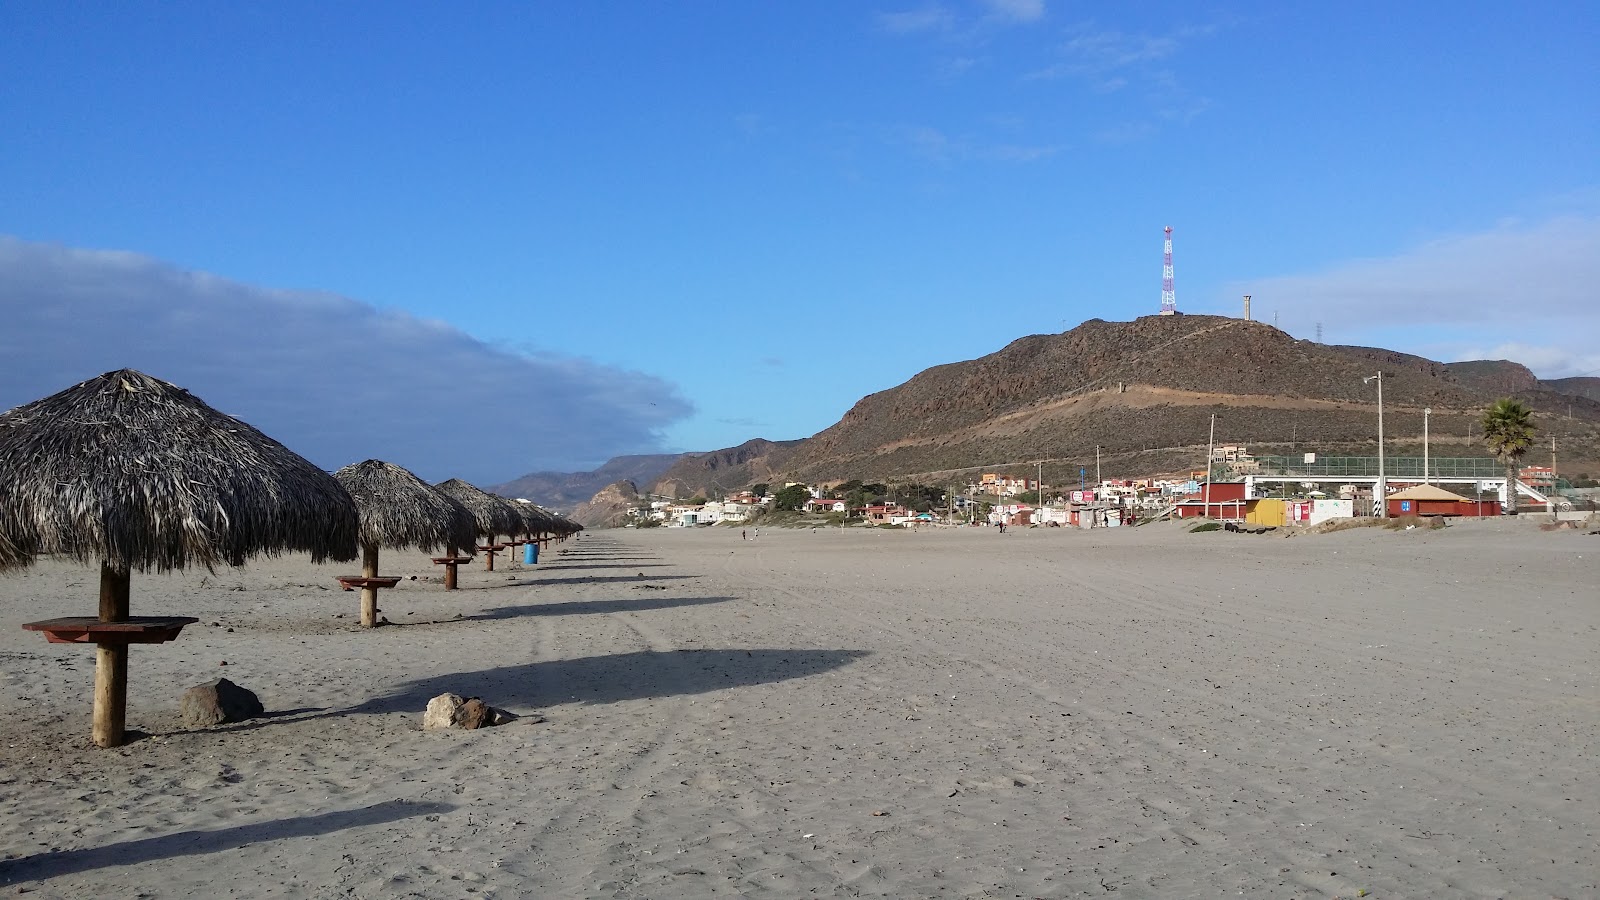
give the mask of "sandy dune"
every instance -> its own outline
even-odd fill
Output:
[[[1316,536],[1188,534],[1176,525],[1094,531],[773,531],[746,542],[732,529],[610,531],[564,543],[538,566],[462,573],[465,590],[446,595],[421,554],[385,554],[388,574],[419,575],[379,600],[393,627],[358,629],[356,594],[338,591],[330,568],[289,557],[216,573],[134,577],[133,612],[201,615],[175,643],[132,651],[129,725],[149,735],[113,751],[88,746],[93,652],[20,630],[23,621],[93,612],[97,572],[52,562],[0,579],[0,889],[53,897],[535,897],[801,896],[1138,897],[1595,897],[1600,878],[1600,537],[1495,520],[1431,532],[1366,529]],[[270,717],[204,731],[181,730],[176,703],[184,688],[223,675],[259,693]],[[478,732],[420,732],[425,701],[443,691],[479,696],[526,718]]]

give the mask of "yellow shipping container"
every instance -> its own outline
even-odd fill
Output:
[[[1252,502],[1246,516],[1246,523],[1258,526],[1285,526],[1287,521],[1288,507],[1286,502],[1280,499],[1270,498],[1260,498]]]

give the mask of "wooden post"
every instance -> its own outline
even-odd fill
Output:
[[[103,748],[122,746],[125,735],[128,643],[97,643],[96,670],[93,710],[92,737],[95,744]],[[130,571],[118,572],[102,563],[99,605],[99,619],[103,622],[119,622],[128,620],[130,605]]]
[[[447,591],[457,589],[457,574],[458,564],[452,562],[445,565],[446,570],[444,586]],[[458,548],[451,546],[448,549],[448,556],[452,559],[459,558]]]
[[[361,587],[361,626],[371,628],[377,624],[377,588],[370,585]],[[379,549],[376,543],[363,546],[363,577],[371,579],[377,576],[378,570]]]

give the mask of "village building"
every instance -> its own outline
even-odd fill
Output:
[[[825,498],[813,498],[804,504],[804,509],[809,512],[825,513],[830,512],[847,512],[848,504],[844,500]]]
[[[862,516],[868,525],[887,524],[893,524],[892,519],[899,517],[904,517],[911,514],[910,510],[897,503],[889,503],[870,505],[862,509]]]
[[[977,486],[980,492],[1002,496],[1013,496],[1037,489],[1038,485],[1037,481],[994,473],[983,473]]]
[[[1487,500],[1463,497],[1435,485],[1422,483],[1388,495],[1386,499],[1388,515],[1392,517],[1409,516],[1497,516],[1501,513],[1499,499],[1493,496]]]

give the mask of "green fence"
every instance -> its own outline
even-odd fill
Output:
[[[1314,462],[1306,463],[1304,457],[1264,456],[1255,458],[1259,475],[1316,478],[1361,477],[1377,477],[1379,473],[1379,457],[1326,456],[1318,454]],[[1427,461],[1428,474],[1435,478],[1499,478],[1505,475],[1505,467],[1492,458],[1465,458],[1435,457]],[[1420,457],[1385,457],[1382,473],[1388,478],[1421,480],[1424,476],[1424,460]]]

